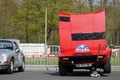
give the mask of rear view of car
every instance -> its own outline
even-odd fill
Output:
[[[111,49],[106,46],[105,31],[106,33],[105,18],[105,12],[106,11],[102,10],[98,12],[96,12],[85,14],[67,14],[60,12],[59,13],[59,30],[60,46],[60,50],[62,50],[58,53],[59,63],[59,71],[60,75],[64,76],[68,74],[66,73],[70,73],[73,72],[73,69],[88,69],[90,70],[97,65],[98,68],[102,68],[104,71],[104,73],[111,73],[111,65],[110,61],[111,53]],[[98,56],[98,65],[96,62]],[[98,54],[99,52],[99,56]]]

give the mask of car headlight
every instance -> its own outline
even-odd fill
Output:
[[[1,57],[0,61],[3,63],[6,63],[7,59],[7,55],[6,54],[2,54]]]

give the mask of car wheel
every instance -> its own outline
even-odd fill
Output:
[[[14,66],[13,59],[11,59],[10,62],[10,64],[6,71],[8,74],[12,74],[13,72]]]
[[[25,61],[23,59],[23,63],[22,66],[18,68],[19,73],[20,72],[24,72],[25,68]]]
[[[104,69],[104,73],[111,73],[111,68],[110,57],[106,63],[105,62]]]
[[[62,76],[66,76],[67,74],[67,70],[65,66],[60,62],[59,63],[59,74]]]

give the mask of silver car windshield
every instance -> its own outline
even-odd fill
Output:
[[[13,47],[12,42],[8,41],[0,41],[0,49],[6,49],[13,50]]]

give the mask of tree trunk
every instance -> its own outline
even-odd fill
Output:
[[[88,0],[89,5],[91,13],[92,11],[93,13],[93,4],[94,0]]]

